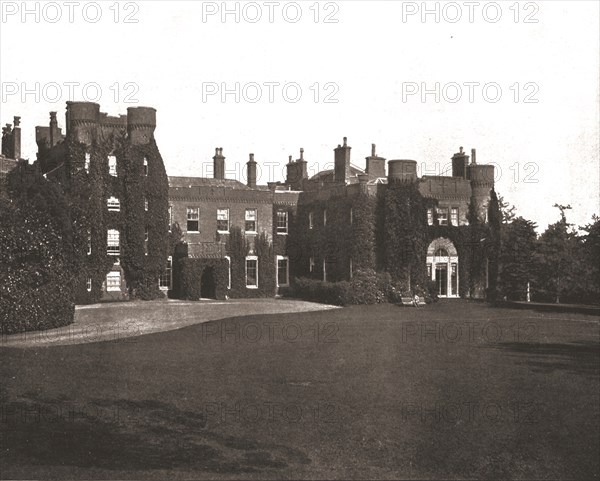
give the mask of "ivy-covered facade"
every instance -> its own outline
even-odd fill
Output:
[[[74,240],[75,250],[83,261],[75,285],[77,303],[89,303],[104,300],[151,299],[165,296],[159,287],[159,280],[165,269],[168,255],[168,181],[163,161],[155,141],[156,109],[144,107],[130,107],[126,115],[111,117],[101,112],[99,104],[87,102],[67,102],[65,135],[58,126],[56,112],[51,112],[49,127],[36,127],[36,141],[38,145],[37,163],[47,179],[61,183],[65,187],[76,232]]]
[[[222,148],[217,148],[212,159],[213,177],[168,177],[154,137],[156,110],[143,107],[129,108],[126,116],[111,117],[101,112],[97,103],[67,102],[66,133],[59,128],[55,113],[51,111],[49,127],[36,127],[39,169],[47,178],[62,183],[68,196],[71,217],[75,220],[74,243],[83,267],[76,274],[76,303],[126,299],[151,299],[166,296],[184,299],[274,297],[301,278],[330,282],[351,281],[356,273],[385,273],[398,291],[406,293],[428,291],[438,297],[486,298],[494,291],[497,268],[500,217],[494,190],[494,167],[477,163],[474,149],[469,157],[462,149],[451,158],[451,175],[417,175],[416,160],[387,160],[377,155],[374,144],[365,169],[353,165],[347,138],[334,149],[334,167],[309,177],[302,148],[298,160],[288,159],[285,181],[257,186],[258,163],[251,153],[245,167],[246,183],[226,178],[226,163]]]

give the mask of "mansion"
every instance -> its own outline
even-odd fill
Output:
[[[64,134],[53,111],[48,126],[36,127],[37,165],[47,179],[65,183],[80,182],[83,189],[88,192],[91,218],[85,246],[89,269],[81,275],[79,300],[86,303],[102,299],[127,299],[133,290],[126,280],[136,278],[136,290],[155,285],[172,297],[209,298],[275,296],[290,285],[292,278],[303,277],[332,282],[350,280],[360,269],[386,270],[395,252],[386,230],[395,221],[387,204],[393,186],[412,185],[424,203],[418,208],[427,233],[427,245],[418,267],[435,287],[438,297],[485,297],[490,280],[489,258],[482,258],[483,267],[474,275],[462,260],[469,248],[456,239],[468,238],[469,223],[488,224],[488,206],[494,190],[494,166],[478,163],[474,148],[469,156],[461,149],[451,157],[452,175],[417,175],[417,161],[401,159],[387,160],[377,155],[375,144],[363,170],[354,164],[347,138],[333,149],[334,168],[309,177],[303,148],[296,159],[288,158],[285,181],[258,185],[256,156],[250,153],[246,164],[246,182],[225,178],[226,160],[223,148],[216,148],[212,161],[213,177],[168,177],[153,134],[156,127],[156,110],[145,107],[129,107],[126,114],[115,118],[101,112],[98,103],[68,102]],[[15,125],[3,128],[2,165],[11,167],[20,156],[19,118],[15,116]],[[183,248],[173,250],[167,241],[174,232],[180,233]],[[405,279],[408,290],[415,276],[410,267]]]

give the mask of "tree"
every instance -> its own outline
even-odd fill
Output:
[[[516,217],[516,207],[510,204],[505,200],[503,196],[499,195],[497,200],[499,209],[501,214],[501,218],[502,224],[508,224],[513,221]]]
[[[528,281],[535,283],[537,272],[536,252],[537,244],[536,224],[522,217],[517,217],[509,223],[502,225],[502,239],[500,256],[499,287],[501,294],[511,300],[525,300]]]
[[[577,237],[571,226],[567,221],[565,211],[572,208],[568,206],[554,204],[560,211],[561,217],[559,221],[549,226],[539,239],[539,250],[541,258],[540,275],[542,294],[558,303],[564,295],[568,297],[575,289],[577,283],[581,281],[576,274],[578,267],[575,261],[575,254],[577,250]]]
[[[78,260],[73,247],[73,229],[64,194],[59,184],[45,180],[34,167],[23,161],[7,176],[7,190],[9,198],[0,199],[0,307],[0,332],[11,333],[52,328],[72,323],[74,316],[74,298],[73,293],[74,275],[77,271]]]

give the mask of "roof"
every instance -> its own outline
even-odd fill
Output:
[[[219,187],[226,187],[231,189],[248,190],[253,190],[244,184],[234,179],[219,179],[199,177],[174,177],[168,176],[169,183],[169,187],[182,188],[188,188],[196,186]]]
[[[328,170],[324,170],[310,177],[309,181],[325,181],[329,177],[333,178],[334,170],[330,169]],[[351,164],[350,167],[350,172],[351,176],[350,180],[360,174],[366,173],[365,171]],[[358,179],[355,180],[358,181]]]

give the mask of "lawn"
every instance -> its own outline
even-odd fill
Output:
[[[182,329],[105,342],[25,349],[3,348],[0,352],[2,418],[0,472],[3,479],[238,479],[350,479],[447,478],[460,479],[596,479],[600,478],[599,318],[587,315],[499,309],[464,301],[447,301],[420,309],[383,305],[289,314],[244,316],[189,326]]]

